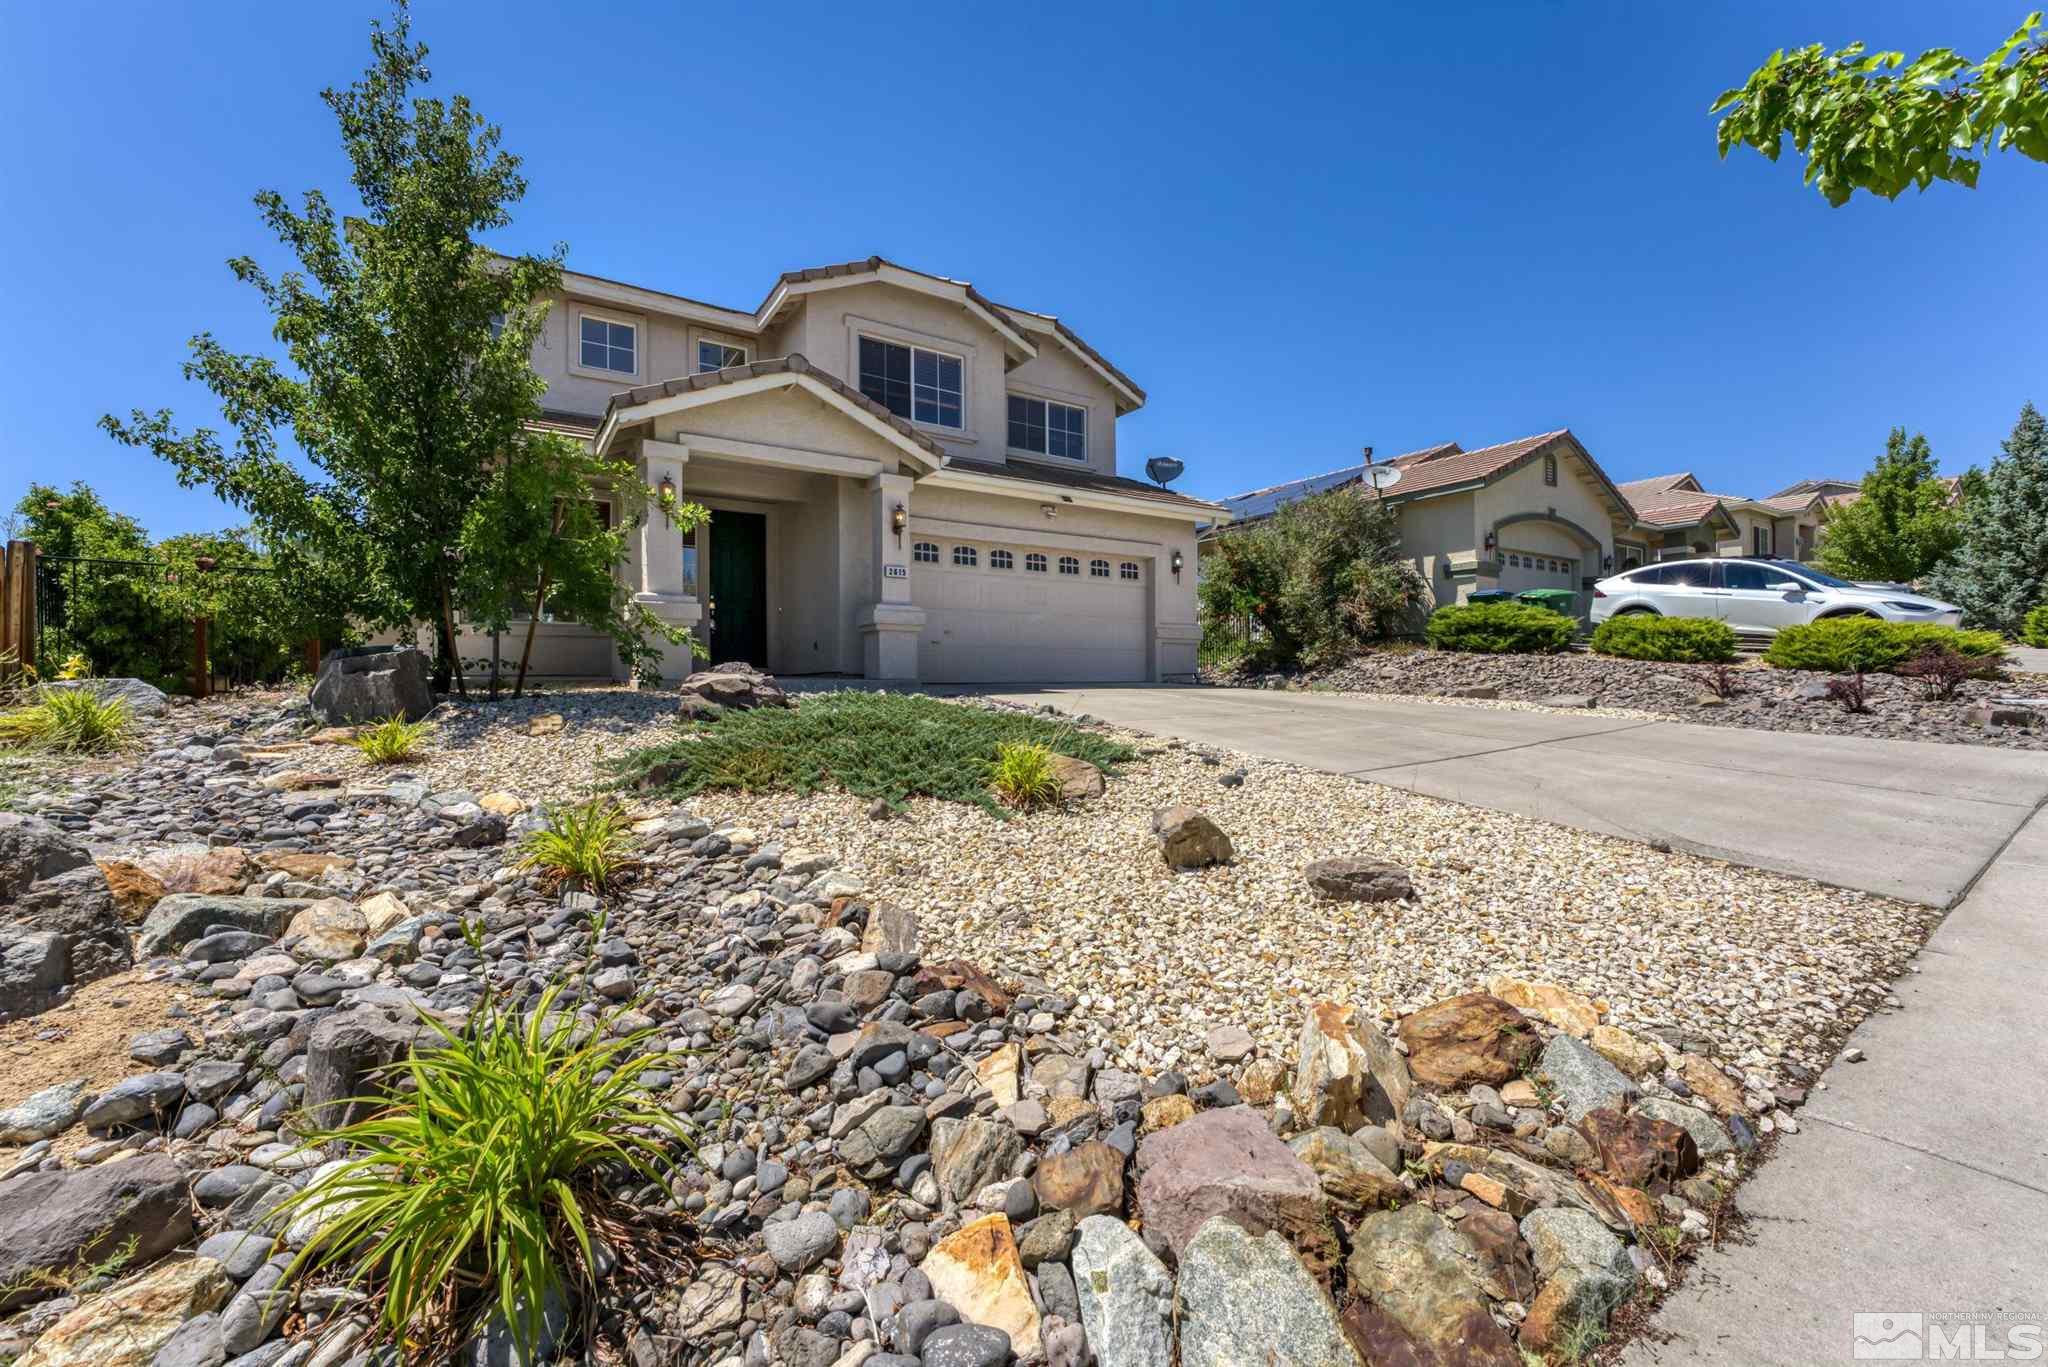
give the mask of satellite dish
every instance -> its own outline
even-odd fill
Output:
[[[1163,488],[1181,475],[1185,470],[1184,462],[1176,458],[1168,456],[1156,456],[1147,460],[1145,467],[1147,475]]]
[[[1374,466],[1367,471],[1367,480],[1375,489],[1383,490],[1397,484],[1404,473],[1401,468],[1393,466]]]

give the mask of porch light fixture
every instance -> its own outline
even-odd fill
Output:
[[[1494,532],[1488,531],[1485,535],[1483,541],[1484,550],[1490,554],[1497,549],[1497,538]]]
[[[894,505],[891,514],[891,527],[900,548],[903,534],[907,524],[907,509],[905,505],[899,502]]]
[[[673,517],[670,510],[674,507],[677,491],[676,483],[671,475],[664,473],[658,484],[658,502],[664,513],[665,526],[673,527]]]
[[[1171,553],[1170,568],[1177,581],[1182,573],[1184,561],[1182,552],[1177,548]]]

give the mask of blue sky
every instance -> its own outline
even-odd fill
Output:
[[[695,7],[419,0],[415,29],[432,47],[438,90],[467,92],[525,160],[532,188],[500,247],[567,245],[574,268],[751,308],[781,270],[878,254],[973,282],[995,299],[1059,314],[1149,389],[1150,404],[1121,424],[1124,473],[1155,453],[1185,459],[1184,491],[1216,495],[1449,439],[1471,446],[1569,425],[1617,480],[1690,467],[1717,490],[1765,493],[1803,476],[1860,473],[1895,423],[1926,432],[1948,470],[1988,460],[2025,399],[2048,405],[2048,330],[2041,326],[2040,225],[2048,221],[2048,167],[1995,157],[1974,194],[1951,187],[1834,210],[1800,185],[1797,164],[1716,158],[1707,104],[1776,47],[1816,40],[1984,52],[2011,30],[2026,3],[1394,6],[1028,5]],[[15,325],[0,332],[0,490],[10,502],[26,479],[85,479],[159,535],[234,522],[234,515],[94,429],[101,412],[170,405],[187,424],[217,422],[208,394],[178,377],[186,337],[204,327],[246,350],[269,345],[266,316],[222,264],[241,251],[281,265],[249,202],[258,187],[345,189],[345,172],[320,90],[361,70],[374,4],[165,3],[4,7],[0,248]]]

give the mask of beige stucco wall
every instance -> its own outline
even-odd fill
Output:
[[[1468,492],[1412,501],[1399,506],[1403,554],[1422,577],[1429,590],[1431,607],[1459,602],[1475,583],[1469,575],[1460,580],[1447,573],[1453,557],[1469,567],[1476,559],[1477,534],[1474,496]]]

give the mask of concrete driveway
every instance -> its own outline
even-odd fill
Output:
[[[1490,809],[1503,810],[1945,908],[1953,905],[2048,795],[2048,755],[1997,748],[1813,735],[1325,694],[1174,686],[1050,686],[980,691],[1019,703],[1047,703],[1140,730],[1257,754]]]

